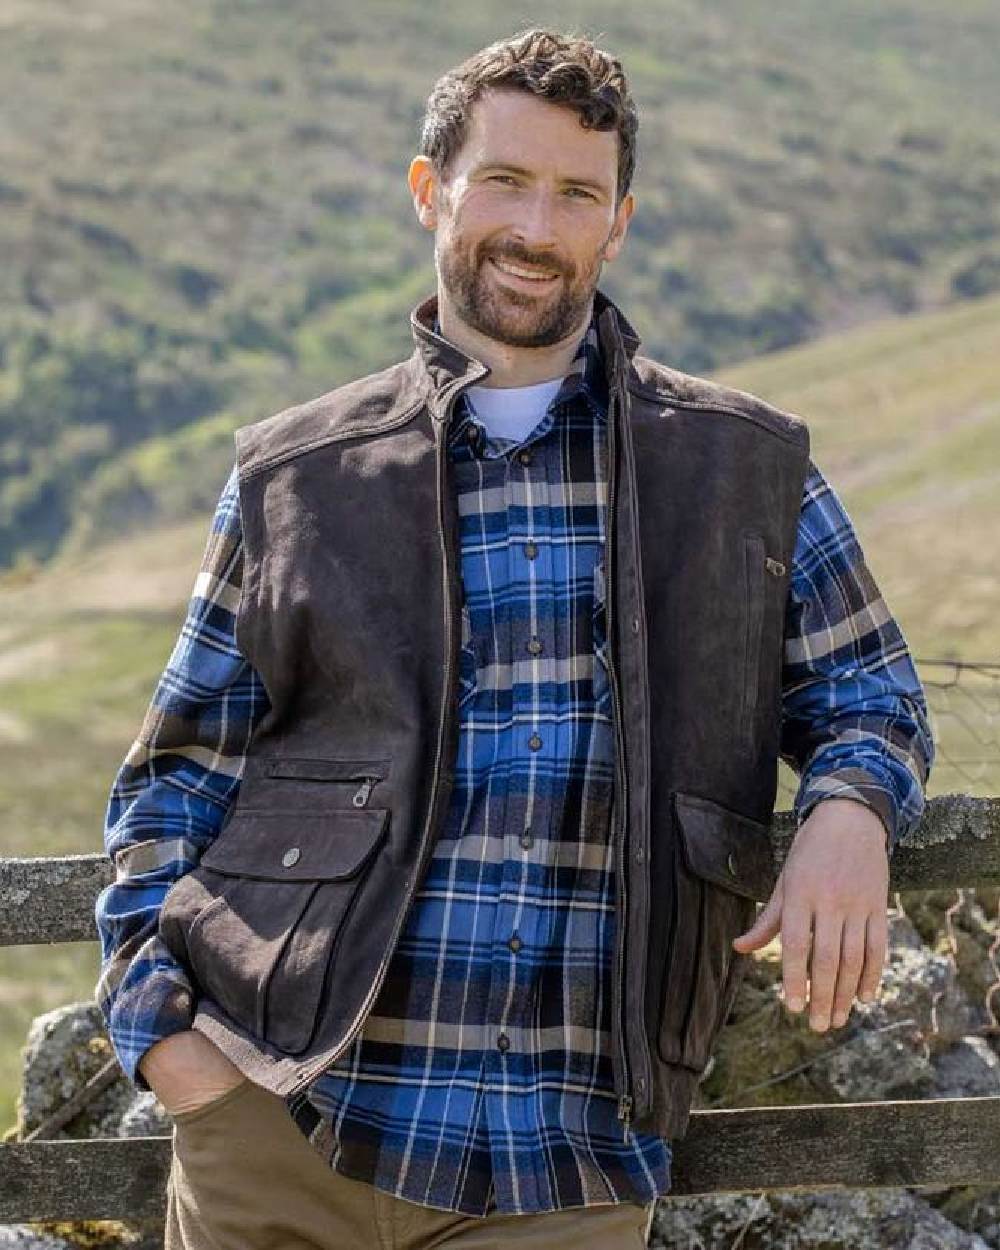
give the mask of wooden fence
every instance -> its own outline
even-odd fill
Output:
[[[673,1194],[680,1195],[820,1188],[1000,1184],[1000,1096],[723,1110],[694,1111],[686,1137],[673,1143]],[[40,1140],[0,1143],[0,1222],[109,1219],[156,1219],[162,1216],[170,1157],[170,1136],[121,1139]],[[929,800],[921,825],[894,852],[890,867],[890,892],[1000,886],[1000,799],[948,795]],[[98,891],[114,877],[108,858],[95,854],[60,858],[0,860],[0,945],[97,940],[93,905]],[[778,813],[771,829],[778,870],[795,835],[791,813]]]

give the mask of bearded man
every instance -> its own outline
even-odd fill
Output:
[[[96,993],[125,1073],[156,1094],[174,1121],[166,1246],[185,1247],[645,1246],[654,1199],[669,1192],[672,1151],[751,952],[781,933],[786,1004],[822,1031],[876,992],[885,956],[888,853],[921,814],[932,751],[923,693],[901,632],[879,594],[842,504],[810,458],[806,423],[756,398],[644,358],[630,322],[598,288],[602,267],[620,254],[632,215],[637,115],[620,62],[587,40],[535,29],[482,50],[436,83],[408,180],[419,224],[434,234],[438,292],[412,311],[412,357],[236,432],[236,466],[222,494],[182,634],[112,791],[105,838],[119,877],[97,900],[105,963]],[[795,843],[775,881],[768,833],[780,756],[800,772]]]

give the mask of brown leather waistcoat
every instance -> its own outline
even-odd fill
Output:
[[[445,814],[454,778],[460,621],[458,535],[445,434],[456,396],[488,371],[433,333],[436,306],[431,298],[411,315],[416,347],[410,359],[236,432],[245,551],[236,640],[265,683],[271,707],[253,737],[236,803],[200,864],[171,887],[160,914],[160,934],[201,990],[195,1022],[249,1077],[283,1096],[302,1089],[353,1041],[372,1006]],[[620,1117],[637,1128],[675,1138],[685,1131],[692,1095],[731,1003],[745,960],[730,945],[769,893],[773,871],[768,830],[776,792],[785,603],[809,450],[806,424],[750,395],[675,371],[637,355],[638,339],[618,309],[598,292],[596,306],[609,385],[607,550],[609,663],[617,742],[613,820],[618,914],[612,1042]]]

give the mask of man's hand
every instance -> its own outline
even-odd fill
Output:
[[[821,801],[799,828],[769,900],[752,927],[733,941],[734,950],[744,953],[761,948],[781,931],[784,996],[788,1009],[797,1013],[805,1008],[807,960],[810,984],[810,1028],[823,1032],[831,1023],[839,1028],[846,1020],[856,994],[864,1002],[872,1001],[880,983],[887,944],[888,857],[886,828],[875,812],[857,800],[829,799]]]
[[[140,1060],[139,1070],[169,1115],[195,1110],[239,1084],[245,1079],[240,1069],[233,1064],[214,1043],[198,1031],[186,1030],[169,1036],[153,1045]]]

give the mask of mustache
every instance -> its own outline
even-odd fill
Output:
[[[537,253],[515,245],[508,245],[502,248],[492,248],[485,252],[482,259],[486,260],[492,258],[506,260],[512,263],[538,268],[557,273],[562,276],[571,276],[569,271],[563,262],[549,253]]]

